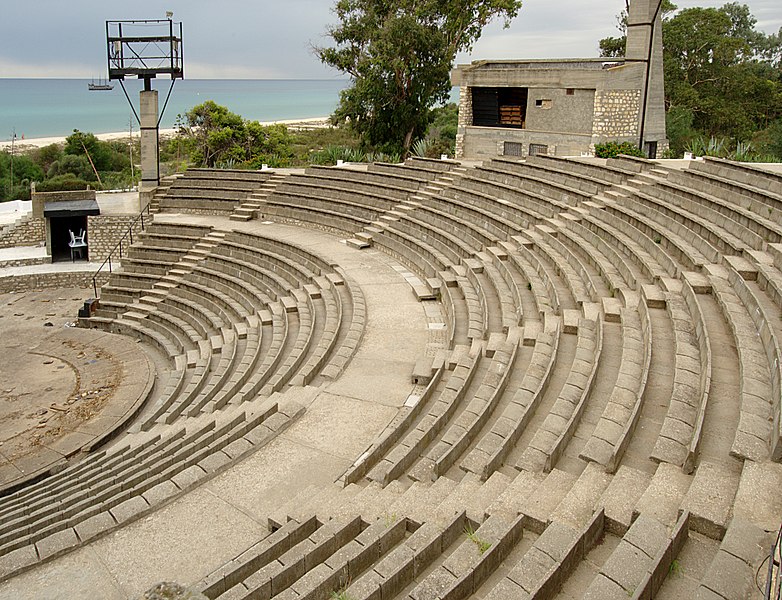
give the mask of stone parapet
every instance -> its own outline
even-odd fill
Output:
[[[38,218],[27,215],[12,225],[4,229],[4,233],[0,237],[0,248],[11,248],[21,246],[37,246],[45,244],[46,239],[45,222],[44,218]]]
[[[101,262],[107,258],[109,254],[127,231],[131,224],[137,217],[133,215],[105,216],[88,216],[88,239],[89,257],[91,262]],[[141,221],[137,220],[133,226],[134,242],[136,235],[142,231]],[[152,222],[152,217],[144,216],[145,225]],[[128,246],[130,245],[129,237],[126,241]]]
[[[32,215],[36,218],[44,218],[44,205],[47,203],[65,202],[83,200],[96,200],[96,191],[87,189],[89,190],[62,191],[52,192],[32,192]]]
[[[94,271],[73,271],[69,272],[46,272],[4,276],[0,278],[0,293],[18,292],[24,292],[35,290],[57,288],[78,288],[91,289]],[[108,280],[109,273],[106,271],[99,274],[97,283],[98,287],[104,285]]]

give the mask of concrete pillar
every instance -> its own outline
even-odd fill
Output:
[[[159,162],[158,129],[157,125],[159,116],[158,111],[158,92],[154,90],[142,90],[140,94],[141,165],[142,172],[141,191],[148,190],[159,186]]]
[[[643,80],[641,84],[641,110],[646,107],[643,122],[639,113],[639,132],[643,130],[643,140],[638,139],[642,144],[648,142],[657,142],[659,148],[667,147],[665,120],[662,30],[662,11],[660,7],[662,0],[631,0],[628,22],[625,58],[628,63],[638,63],[643,66]]]

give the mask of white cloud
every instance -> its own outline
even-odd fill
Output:
[[[0,77],[9,78],[82,78],[97,77],[102,74],[85,63],[71,62],[38,63],[26,62],[0,57]]]
[[[194,78],[327,78],[335,74],[320,63],[310,50],[311,43],[328,45],[329,39],[323,35],[336,21],[331,9],[336,0],[287,0],[275,3],[225,0],[217,10],[214,0],[167,0],[165,8],[171,8],[184,27],[186,76]],[[3,9],[3,22],[10,24],[3,32],[0,77],[93,77],[105,72],[104,20],[164,17],[159,0],[138,0],[129,6],[103,0],[79,0],[75,4],[53,0],[9,2]],[[616,34],[615,17],[625,5],[624,0],[525,0],[520,13],[507,31],[496,23],[487,28],[471,54],[458,57],[458,61],[504,58],[583,57],[597,56],[598,39]],[[737,0],[747,3],[763,31],[774,34],[782,25],[782,13],[779,9],[779,0]],[[699,5],[718,7],[728,0],[673,0],[682,8]],[[34,31],[22,24],[35,24]]]
[[[191,61],[185,65],[185,74],[187,78],[194,79],[282,79],[290,77],[285,72],[274,66],[244,65],[239,64],[195,62]]]

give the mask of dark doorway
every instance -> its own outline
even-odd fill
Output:
[[[54,217],[50,218],[52,262],[63,261],[70,261],[72,258],[69,243],[71,241],[70,232],[71,230],[77,237],[81,231],[87,232],[87,216],[71,216],[69,217]],[[88,260],[88,247],[81,249],[81,258],[77,252],[73,258],[77,260],[81,259]],[[88,241],[86,234],[85,241]]]
[[[528,97],[528,88],[485,88],[473,87],[472,92],[473,114],[473,126],[525,128],[526,124],[526,109]]]
[[[657,148],[658,144],[657,141],[652,141],[648,142],[645,142],[644,147],[644,151],[647,158],[653,160],[657,158]]]

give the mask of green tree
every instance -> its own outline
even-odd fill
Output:
[[[762,134],[782,116],[782,72],[779,67],[782,54],[782,30],[777,35],[767,35],[756,29],[756,20],[746,5],[735,2],[728,3],[719,8],[691,8],[679,11],[669,0],[663,0],[663,25],[665,88],[668,134],[672,152],[679,156],[690,142],[697,138],[733,139],[733,144],[759,139],[759,145],[770,150],[773,133]],[[608,57],[621,56],[624,50],[625,37],[609,37],[600,41],[601,55]],[[619,29],[624,34],[628,15],[624,12],[618,16]]]
[[[35,181],[40,181],[44,179],[44,174],[42,169],[26,155],[15,153],[13,157],[8,151],[0,152],[0,200],[30,199],[30,182]],[[11,177],[11,164],[13,160],[13,181]]]
[[[336,0],[335,11],[339,24],[328,31],[336,46],[315,48],[322,62],[350,76],[353,84],[341,93],[340,103],[333,117],[335,122],[346,123],[359,134],[365,146],[388,152],[401,152],[406,157],[414,140],[423,136],[432,118],[432,107],[446,102],[450,89],[450,71],[457,52],[469,50],[480,36],[484,27],[495,18],[504,18],[506,27],[521,7],[521,0],[402,0],[395,2],[384,0]]]
[[[198,166],[212,167],[229,164],[238,167],[250,167],[265,162],[273,166],[284,166],[284,162],[292,156],[291,141],[287,128],[283,125],[263,126],[256,121],[247,121],[227,108],[209,100],[188,110],[183,118],[179,120],[179,133],[185,140],[190,152],[191,161]]]
[[[779,70],[762,58],[773,44],[766,35],[755,30],[756,21],[746,6],[731,3],[719,8],[694,8],[683,10],[667,22],[664,30],[666,97],[668,107],[691,112],[694,129],[706,136],[727,137],[737,140],[748,140],[757,130],[766,128],[782,114],[782,78]]]

